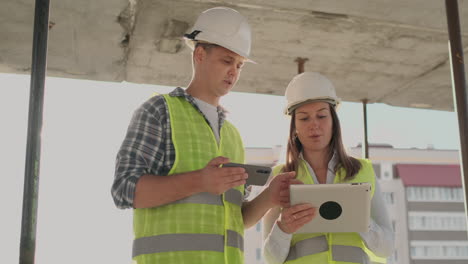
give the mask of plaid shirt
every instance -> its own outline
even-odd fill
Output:
[[[151,98],[144,103],[135,111],[127,131],[126,136],[121,146],[116,158],[115,178],[112,187],[111,193],[117,207],[122,209],[127,208],[133,208],[133,200],[137,181],[142,175],[149,174],[163,176],[167,175],[171,169],[175,161],[175,151],[171,136],[171,128],[168,109],[165,99],[162,95],[158,95]],[[179,87],[168,94],[174,97],[183,97],[195,107],[204,116],[195,102],[194,98],[183,89]],[[219,130],[225,120],[226,112],[221,106],[218,106]]]

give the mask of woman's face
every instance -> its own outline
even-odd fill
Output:
[[[325,102],[312,102],[298,107],[295,111],[295,124],[298,137],[305,150],[320,151],[327,150],[332,137],[333,122],[329,104]]]

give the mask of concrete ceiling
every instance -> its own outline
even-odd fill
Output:
[[[346,101],[358,102],[365,98],[371,102],[379,102],[397,106],[426,108],[453,111],[453,104],[448,53],[448,36],[444,0],[395,0],[391,1],[361,0],[346,1],[338,0],[249,0],[230,1],[202,0],[193,1],[185,0],[63,0],[51,1],[48,61],[48,75],[69,78],[179,86],[185,86],[191,79],[190,49],[185,46],[180,36],[191,27],[200,12],[208,8],[221,5],[235,8],[247,17],[253,29],[252,58],[259,63],[246,65],[234,91],[281,95],[290,80],[298,72],[296,57],[307,58],[304,70],[321,72],[332,80],[337,88],[339,96]],[[34,0],[0,0],[0,31],[2,38],[0,42],[0,72],[30,74]],[[459,0],[462,34],[465,55],[468,50],[468,1]]]

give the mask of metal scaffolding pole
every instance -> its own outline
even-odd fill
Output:
[[[298,68],[298,74],[303,73],[304,71],[304,65],[306,61],[307,63],[308,59],[308,58],[297,57],[295,60],[296,64],[297,62]]]
[[[362,154],[362,158],[368,159],[369,157],[368,135],[367,114],[367,105],[368,101],[367,99],[363,99],[362,101],[363,107],[363,123],[364,127],[363,132]]]
[[[33,264],[35,260],[36,230],[37,222],[38,194],[40,163],[41,139],[42,120],[43,116],[44,86],[45,81],[49,16],[49,0],[36,0],[35,5],[35,11],[33,41],[31,74],[29,107],[25,171],[21,232],[19,264]]]
[[[467,200],[468,194],[466,186],[468,174],[468,94],[465,78],[465,74],[463,56],[463,50],[459,18],[458,4],[458,0],[445,0],[449,39],[449,54],[451,66],[451,72],[454,103],[454,107],[458,117],[458,122],[460,138],[460,157],[463,191],[464,189],[465,213],[467,213]]]

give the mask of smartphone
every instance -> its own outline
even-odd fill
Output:
[[[246,181],[246,186],[253,185],[262,186],[266,184],[270,175],[272,169],[270,167],[264,166],[247,164],[233,163],[228,163],[223,165],[223,167],[241,167],[245,169],[245,170],[248,175],[248,179]]]

